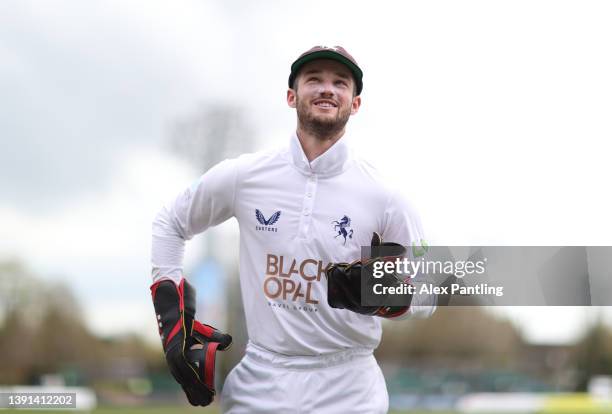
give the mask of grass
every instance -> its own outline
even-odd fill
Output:
[[[201,408],[203,407],[179,406],[169,406],[167,407],[140,407],[132,408],[110,407],[104,407],[94,410],[91,414],[183,414],[190,412],[204,414],[220,414],[220,410],[218,406],[209,407]],[[440,411],[390,411],[389,414],[460,414],[456,412]],[[561,409],[557,411],[546,410],[545,414],[587,414],[583,411],[569,411],[565,409]],[[7,410],[6,413],[33,414],[40,414],[41,410],[28,410],[20,409],[18,410]],[[588,414],[612,414],[611,410],[597,411],[590,411],[589,409]],[[76,411],[46,411],[56,414],[74,414]]]
[[[166,407],[132,407],[128,408],[116,407],[108,407],[98,408],[90,412],[92,414],[172,414],[184,414],[187,412],[197,412],[201,414],[219,414],[220,410],[217,406],[209,407],[201,407],[197,408],[188,406],[170,406]],[[6,411],[7,413],[24,414],[40,414],[41,410],[12,409]],[[83,411],[67,410],[54,410],[50,411],[44,410],[43,412],[47,412],[55,414],[74,414]]]
[[[199,408],[184,406],[170,406],[168,407],[149,407],[127,408],[113,407],[99,408],[90,413],[93,414],[171,414],[185,414],[186,412],[190,412],[204,414],[220,414],[220,410],[218,406]],[[458,414],[454,412],[436,412],[434,413],[430,411],[426,412],[406,411],[392,411],[388,414]],[[33,414],[40,414],[41,410],[28,410],[20,409],[18,410],[7,410],[6,413]],[[74,414],[76,411],[45,411],[55,414]]]
[[[203,414],[220,414],[220,410],[216,407],[212,408],[194,408],[179,406],[181,407],[149,408],[101,408],[94,410],[91,414],[165,414],[184,414],[187,412],[196,412]],[[418,412],[412,411],[408,412],[404,411],[392,411],[388,414],[458,414],[454,412]],[[28,410],[20,409],[18,410],[7,410],[6,413],[25,414],[40,414],[41,410]],[[50,411],[45,410],[44,412],[49,412],[55,414],[74,414],[76,411],[58,411],[54,410]]]

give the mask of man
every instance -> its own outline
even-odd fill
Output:
[[[372,353],[381,340],[381,317],[428,316],[435,308],[432,302],[414,303],[398,312],[379,312],[372,316],[330,307],[327,301],[326,269],[330,263],[351,262],[361,257],[361,246],[369,246],[373,233],[405,246],[421,243],[423,237],[420,222],[411,208],[379,178],[375,170],[349,150],[345,130],[349,118],[358,112],[361,105],[362,71],[352,56],[344,48],[316,46],[303,54],[291,65],[286,103],[297,111],[297,129],[286,149],[246,155],[222,162],[211,169],[172,203],[160,211],[153,224],[153,296],[168,364],[193,405],[206,405],[212,400],[215,351],[229,346],[231,337],[194,320],[194,294],[183,277],[182,262],[184,240],[232,217],[237,218],[240,229],[240,276],[249,340],[245,356],[226,378],[221,401],[225,413],[281,412],[382,413],[388,410],[388,397],[384,378]]]

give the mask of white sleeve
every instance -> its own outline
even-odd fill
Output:
[[[183,276],[183,258],[185,241],[213,226],[221,223],[234,215],[234,202],[238,169],[238,159],[224,160],[212,168],[172,201],[161,209],[156,216],[152,225],[152,277],[154,282],[164,278],[169,278],[178,283]]]
[[[414,247],[420,248],[425,239],[420,218],[416,211],[401,195],[394,193],[390,198],[385,211],[383,234],[382,235],[383,241],[399,243],[409,248],[409,258],[414,259],[412,251]],[[410,318],[427,318],[432,315],[436,308],[437,295],[414,295],[408,312],[390,320],[398,320]],[[409,282],[419,288],[426,280],[422,275],[418,275]]]

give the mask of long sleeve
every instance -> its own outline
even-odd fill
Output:
[[[412,250],[412,246],[419,247],[425,239],[421,221],[415,209],[402,197],[396,193],[391,195],[385,211],[383,237],[384,241],[399,243],[409,248],[409,259],[414,259]],[[436,308],[437,296],[433,295],[414,295],[409,310],[404,314],[395,318],[389,318],[393,320],[398,320],[410,318],[427,318],[432,315]],[[409,282],[418,288],[426,281],[424,275],[418,275]]]
[[[212,168],[158,212],[152,224],[152,277],[154,282],[164,278],[169,278],[178,283],[183,275],[183,261],[185,241],[213,226],[221,223],[234,215],[234,204],[238,171],[238,159],[224,160]]]

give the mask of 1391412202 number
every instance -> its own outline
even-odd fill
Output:
[[[9,393],[6,397],[7,408],[34,408],[57,407],[74,407],[75,403],[75,395],[71,393]]]

